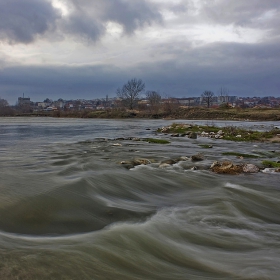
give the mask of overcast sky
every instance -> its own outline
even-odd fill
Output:
[[[139,78],[145,82],[147,90],[159,90],[163,96],[174,97],[200,96],[203,91],[211,90],[217,95],[220,87],[226,87],[230,95],[245,96],[280,96],[280,0],[275,0],[0,0],[0,97],[7,99],[12,106],[23,93],[33,101],[40,101],[48,98],[55,99],[90,99],[116,96],[116,89],[132,78]]]

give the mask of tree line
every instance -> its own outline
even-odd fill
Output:
[[[140,96],[145,90],[145,83],[140,79],[133,78],[126,83],[121,87],[119,87],[116,91],[117,96],[119,97],[121,101],[123,106],[131,110],[133,110],[137,105],[137,101],[139,100]],[[151,108],[156,109],[159,105],[161,101],[161,95],[158,91],[152,90],[148,90],[145,94]],[[202,102],[206,104],[208,108],[212,105],[215,95],[213,91],[206,90],[201,94]],[[221,87],[220,92],[221,96],[224,95],[228,95],[228,89]]]
[[[127,108],[125,109],[133,110],[141,107],[139,104],[139,100],[143,98],[143,93],[148,104],[142,104],[142,108],[143,109],[148,107],[149,111],[154,113],[158,113],[160,109],[167,112],[171,112],[174,108],[178,102],[175,98],[165,98],[169,100],[163,103],[161,93],[157,90],[146,90],[146,85],[142,79],[132,78],[116,90],[116,94],[119,99],[118,107]],[[215,93],[209,90],[205,90],[201,95],[201,104],[205,104],[207,108],[211,107],[215,99]],[[8,102],[4,99],[0,98],[0,115],[12,115],[16,111],[10,108]],[[25,108],[24,106],[18,106],[17,111],[24,113],[29,113],[33,111],[29,108]],[[220,96],[224,97],[228,96],[228,89],[222,86],[219,91]]]

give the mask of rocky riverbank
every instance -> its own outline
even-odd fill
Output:
[[[173,123],[172,125],[163,127],[158,129],[157,132],[165,134],[169,134],[173,137],[186,137],[196,139],[199,137],[204,137],[217,139],[221,139],[235,141],[268,141],[278,143],[280,143],[280,130],[277,126],[268,131],[257,131],[244,129],[244,128],[229,126],[221,128],[214,126],[205,126],[189,124],[185,124]]]
[[[244,173],[251,174],[260,172],[267,173],[280,174],[280,151],[270,151],[266,154],[256,152],[252,154],[248,153],[228,152],[221,152],[221,159],[226,156],[233,157],[235,156],[238,161],[226,160],[216,160],[209,164],[209,160],[202,151],[191,155],[183,155],[179,157],[171,158],[159,161],[153,158],[137,157],[130,159],[125,159],[119,162],[120,165],[128,169],[132,169],[138,166],[144,165],[148,165],[154,168],[167,168],[177,166],[185,170],[207,170],[219,174],[225,174],[236,175]],[[279,129],[276,127],[269,131],[264,132],[247,130],[235,127],[226,127],[220,128],[212,126],[205,126],[190,124],[177,124],[175,123],[169,126],[159,128],[156,133],[157,138],[137,138],[131,137],[114,139],[120,142],[111,144],[117,147],[122,147],[121,141],[125,140],[132,141],[144,141],[152,144],[169,144],[178,137],[189,139],[186,141],[196,141],[198,149],[211,149],[215,145],[215,141],[223,140],[257,142],[269,141],[272,143],[280,143],[280,136]],[[206,138],[212,139],[212,144],[198,141]],[[254,162],[249,161],[253,158]]]
[[[260,172],[267,173],[277,173],[280,175],[280,161],[276,162],[271,162],[275,165],[279,166],[279,167],[269,168],[265,166],[264,161],[258,165],[251,163],[246,162],[240,163],[235,163],[231,161],[214,161],[210,166],[201,164],[197,165],[196,162],[205,160],[203,154],[196,154],[189,157],[183,156],[179,158],[169,159],[162,161],[158,162],[154,159],[140,158],[135,158],[131,160],[125,160],[118,163],[128,169],[134,168],[140,165],[150,165],[157,168],[167,168],[176,165],[183,167],[186,170],[193,170],[191,171],[200,170],[208,170],[218,174],[224,174],[237,175],[243,173],[251,174]]]

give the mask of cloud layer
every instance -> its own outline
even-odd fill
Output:
[[[51,3],[51,1],[41,0],[2,0],[0,3],[0,39],[11,44],[22,43],[28,44],[42,36],[48,31],[65,33],[76,37],[94,41],[98,40],[103,35],[106,33],[106,26],[108,22],[114,22],[122,26],[124,34],[131,35],[137,30],[153,23],[161,21],[161,15],[156,9],[155,5],[144,0],[134,0],[133,2],[128,0],[106,0],[100,1],[70,0],[61,2],[67,10],[67,14],[63,16],[61,10]]]
[[[237,0],[213,0],[209,1],[197,0],[92,0],[0,0],[0,9],[0,97],[7,98],[11,104],[24,92],[34,100],[45,98],[91,98],[115,95],[115,89],[133,77],[142,78],[149,89],[158,89],[168,96],[198,96],[206,89],[215,91],[221,86],[226,86],[232,95],[279,95],[280,53],[280,31],[279,27],[280,4],[278,0],[253,0],[249,1]]]
[[[59,17],[58,11],[48,2],[40,0],[26,0],[22,1],[14,0],[1,0],[0,5],[0,40],[11,44],[22,43],[30,43],[36,40],[37,36],[42,35],[54,27],[56,21]]]

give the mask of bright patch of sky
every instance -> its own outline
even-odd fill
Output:
[[[70,12],[66,3],[64,2],[66,1],[60,0],[52,0],[52,3],[53,7],[60,10],[62,16],[67,16],[69,13]]]

